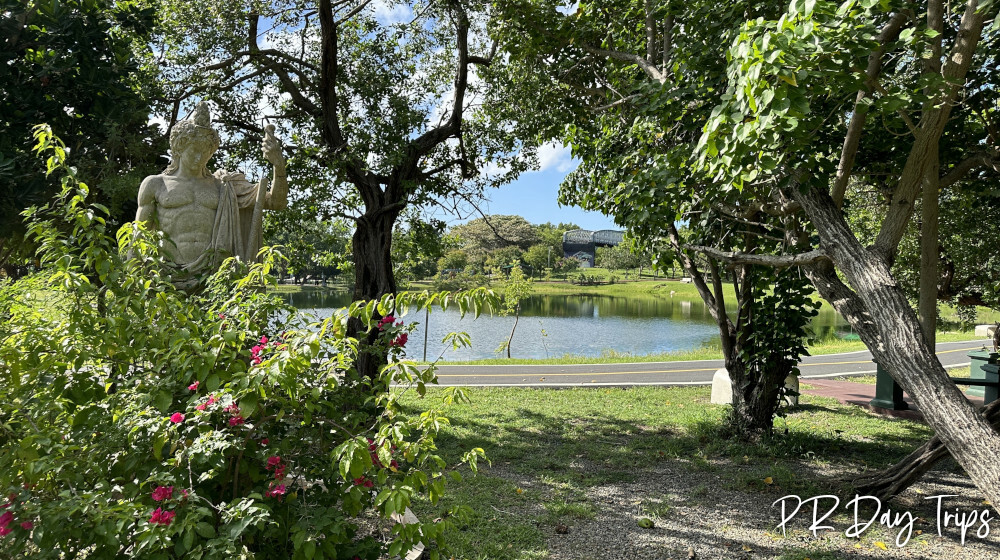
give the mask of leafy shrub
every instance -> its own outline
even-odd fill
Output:
[[[376,381],[360,377],[353,368],[358,342],[346,336],[345,316],[312,322],[262,289],[278,254],[265,248],[261,263],[248,266],[229,259],[198,295],[188,296],[169,283],[169,268],[156,249],[164,240],[156,233],[126,226],[115,239],[107,231],[102,208],[85,204],[86,189],[63,164],[64,148],[45,127],[39,127],[37,150],[51,153],[47,169],[64,171],[62,195],[46,208],[29,211],[29,232],[39,244],[40,273],[29,279],[0,286],[0,387],[4,396],[0,430],[0,557],[77,558],[374,558],[404,553],[420,541],[437,557],[445,528],[467,510],[456,508],[446,519],[394,526],[390,544],[363,533],[356,516],[374,510],[384,518],[403,513],[414,498],[440,499],[446,477],[461,477],[435,454],[434,436],[447,421],[439,407],[463,396],[459,390],[445,392],[440,404],[419,415],[402,415],[392,383],[423,393],[426,384],[434,381],[433,367],[421,370],[404,359],[408,331],[391,316],[394,309],[455,301],[477,311],[493,296],[482,290],[456,297],[439,294],[407,294],[354,304],[347,311],[378,331],[391,359]],[[462,459],[473,470],[483,450],[475,449]]]

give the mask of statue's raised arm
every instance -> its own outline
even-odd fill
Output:
[[[262,244],[261,225],[263,209],[285,209],[288,189],[285,163],[280,144],[271,125],[267,127],[262,144],[263,154],[273,167],[271,189],[264,178],[257,184],[250,183],[243,174],[218,170],[213,174],[208,171],[207,163],[219,147],[221,137],[212,127],[208,104],[201,101],[190,118],[176,124],[170,132],[171,161],[161,174],[147,177],[139,187],[137,219],[164,233],[167,241],[164,251],[169,259],[183,272],[177,280],[187,288],[199,284],[198,279],[204,274],[214,272],[223,259],[234,256],[246,261],[254,261]]]

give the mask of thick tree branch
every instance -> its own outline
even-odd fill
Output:
[[[980,39],[985,16],[979,9],[978,0],[968,0],[949,56],[941,72],[947,85],[942,88],[940,95],[933,97],[925,103],[917,135],[894,191],[889,208],[873,247],[877,255],[887,263],[891,263],[904,233],[922,184],[927,166],[931,165],[931,160],[958,93],[964,82]]]
[[[457,62],[451,111],[447,122],[429,130],[411,142],[407,151],[407,159],[399,168],[404,171],[404,176],[414,176],[420,159],[441,143],[451,137],[456,137],[460,135],[464,108],[464,101],[468,85],[468,73],[470,61],[468,46],[468,39],[469,23],[467,13],[459,6],[455,6],[454,12],[456,35]]]
[[[330,0],[319,0],[319,16],[321,32],[321,56],[319,89],[320,97],[321,136],[329,149],[334,153],[347,154],[341,164],[349,180],[356,185],[366,204],[371,205],[378,202],[373,199],[377,194],[364,186],[372,183],[363,166],[350,152],[342,130],[340,119],[339,94],[337,85],[338,73],[338,31],[333,16],[333,8]]]
[[[581,48],[585,51],[594,55],[633,63],[637,65],[651,78],[662,84],[666,81],[665,76],[658,68],[642,57],[634,54],[611,50],[597,48],[586,44],[580,44]]]
[[[723,306],[721,307],[694,261],[694,256],[692,252],[684,248],[681,243],[679,233],[673,223],[669,222],[667,226],[668,240],[676,253],[683,267],[691,277],[692,281],[719,327],[723,349],[730,349],[723,355],[730,355],[731,349],[735,347],[735,339],[736,328]]]
[[[941,177],[938,185],[940,189],[947,188],[964,178],[968,173],[975,169],[982,167],[990,167],[996,171],[1000,171],[1000,153],[992,154],[980,154],[968,158],[962,161],[950,169],[949,172]]]
[[[661,71],[665,74],[667,73],[670,65],[670,61],[672,54],[674,18],[673,14],[669,14],[665,17],[664,26],[662,50],[662,60]]]
[[[819,249],[808,251],[804,253],[785,255],[754,254],[719,250],[711,247],[696,245],[686,245],[682,248],[702,253],[714,259],[733,264],[759,265],[780,268],[791,266],[802,266],[814,264],[820,261],[829,259],[825,252]]]
[[[836,177],[830,194],[839,208],[842,205],[847,186],[853,167],[860,140],[868,112],[868,106],[864,101],[869,95],[871,91],[861,90],[857,94],[848,128],[844,141]],[[904,13],[896,12],[879,33],[879,47],[870,54],[866,71],[866,80],[869,90],[874,89],[874,85],[883,68],[882,61],[888,43],[897,39],[903,24],[908,19]]]
[[[656,22],[654,17],[654,13],[651,0],[644,0],[645,21],[646,43],[646,59],[651,65],[656,63],[656,51],[657,47],[656,40]]]
[[[498,40],[493,40],[490,50],[490,54],[485,57],[474,55],[468,56],[468,62],[471,64],[475,64],[485,66],[491,65],[496,55],[498,48]]]
[[[343,16],[334,23],[334,26],[339,26],[347,21],[367,6],[372,0],[364,0],[357,6]],[[341,2],[341,4],[345,4],[348,2]]]

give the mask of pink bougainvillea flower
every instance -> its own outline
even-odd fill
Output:
[[[396,337],[391,344],[392,346],[397,347],[401,347],[405,346],[408,340],[408,333],[402,333]]]
[[[385,315],[379,322],[378,327],[380,331],[384,329],[386,325],[390,325],[395,321],[395,317],[391,315]]]
[[[267,459],[267,470],[271,470],[280,464],[281,460],[280,456],[272,456]]]
[[[366,488],[371,488],[374,486],[373,481],[365,477],[354,478],[353,481],[356,486],[362,486]]]
[[[0,516],[0,528],[3,528],[10,524],[13,520],[13,512],[7,511]]]
[[[200,384],[200,381],[196,381],[187,387],[189,390],[193,391],[197,390]]]
[[[152,512],[149,522],[155,524],[165,525],[170,525],[176,513],[171,511],[158,508]]]
[[[186,500],[188,498],[189,494],[188,490],[184,489],[181,489],[180,491],[182,500]]]
[[[229,424],[231,427],[244,424],[245,420],[243,416],[239,415],[233,415],[229,420]]]
[[[230,413],[235,413],[239,412],[239,408],[237,404],[234,402],[229,405],[227,405],[224,409],[225,412]]]
[[[172,498],[173,492],[173,486],[157,486],[152,493],[152,499],[157,502],[165,500]]]
[[[260,440],[260,444],[265,446],[269,444],[269,440],[268,438],[264,438]]]
[[[179,412],[177,412],[172,415],[169,418],[172,423],[178,424],[184,421],[185,417],[185,415]]]
[[[286,491],[286,486],[283,484],[274,485],[273,483],[269,490],[265,492],[265,497],[278,497],[284,495]]]
[[[33,527],[33,523],[30,521],[25,521],[20,524],[21,527],[25,530],[31,530]]]
[[[202,411],[206,410],[207,407],[205,403],[203,403],[196,406],[196,410]]]
[[[13,529],[8,527],[0,527],[0,537],[4,537],[5,536],[13,531]]]
[[[260,340],[260,344],[262,345],[266,345],[268,343],[268,339],[267,336],[262,336]]]

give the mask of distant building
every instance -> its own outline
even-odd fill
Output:
[[[582,230],[572,230],[564,233],[563,238],[563,257],[568,258],[575,258],[581,261],[581,266],[585,268],[595,266],[596,247],[610,247],[620,244],[623,240],[624,232],[615,230],[600,230],[596,231]]]

